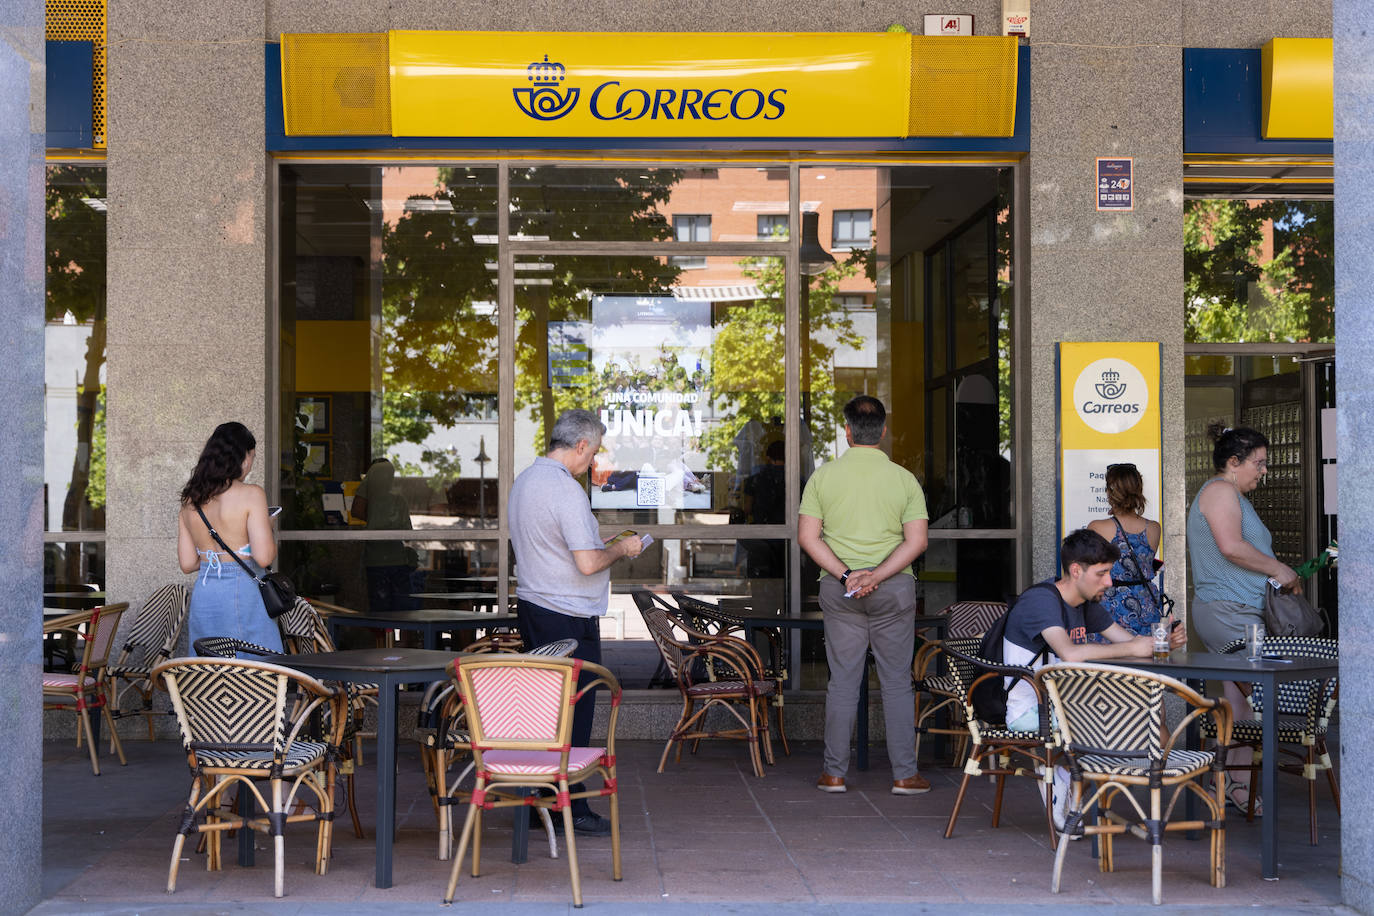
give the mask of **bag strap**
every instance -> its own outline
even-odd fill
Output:
[[[255,573],[243,560],[238,554],[229,547],[210,523],[202,508],[198,504],[195,509],[214,540],[226,552],[243,568],[246,573],[261,585],[264,580]]]
[[[1137,558],[1136,558],[1119,519],[1112,517],[1122,544],[1121,559],[1123,566],[1129,568],[1133,567],[1135,571],[1135,579],[1118,581],[1113,585],[1146,585],[1162,617],[1165,613],[1164,603],[1160,594],[1155,588],[1152,578],[1146,578]],[[1129,567],[1126,566],[1129,559]]]

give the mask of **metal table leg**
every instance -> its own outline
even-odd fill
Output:
[[[395,829],[396,775],[397,684],[388,675],[383,677],[379,685],[378,706],[378,726],[376,746],[377,790],[375,886],[379,888],[392,887],[392,863]]]
[[[1277,880],[1277,842],[1278,794],[1276,790],[1277,748],[1277,684],[1274,676],[1270,674],[1262,680],[1265,693],[1262,714],[1262,802],[1265,807],[1262,823],[1262,877],[1267,880]]]

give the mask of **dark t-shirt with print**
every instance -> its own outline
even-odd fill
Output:
[[[1038,669],[1041,665],[1039,656],[1049,648],[1042,634],[1045,629],[1052,627],[1065,627],[1073,644],[1087,643],[1087,634],[1103,632],[1115,622],[1111,615],[1098,601],[1089,601],[1077,607],[1071,607],[1064,601],[1052,579],[1028,588],[1016,601],[1008,616],[1003,645],[1003,659],[1005,663]],[[1034,693],[1029,684],[1017,680],[1010,690],[1007,702],[1007,719],[1010,723],[1035,705]],[[1060,660],[1050,651],[1046,664],[1053,664]]]

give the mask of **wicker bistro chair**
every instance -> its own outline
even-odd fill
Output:
[[[448,781],[448,771],[458,759],[471,753],[471,738],[466,726],[463,705],[459,702],[453,681],[432,683],[421,701],[417,731],[422,763],[439,824],[439,860],[448,860],[452,851],[451,805],[467,803],[471,794],[458,788],[475,766],[472,761],[452,782]],[[509,633],[504,640],[496,640],[494,634],[465,648],[465,654],[516,654],[516,650],[509,647],[523,645],[518,636]],[[570,638],[543,645],[527,653],[531,657],[561,658],[570,656],[578,646],[578,640]],[[537,808],[547,835],[551,858],[557,858],[557,841],[548,809]]]
[[[155,740],[154,716],[171,715],[171,710],[154,712],[152,699],[156,689],[149,676],[153,666],[172,656],[189,612],[190,591],[184,584],[174,583],[159,588],[145,601],[127,635],[118,657],[108,668],[111,692],[111,714],[116,720],[126,715],[120,711],[124,696],[132,690],[141,698],[141,708],[128,715],[140,715],[145,718],[150,742]]]
[[[706,634],[688,627],[662,598],[646,590],[633,592],[633,598],[664,661],[677,684],[684,703],[683,711],[665,746],[658,769],[661,774],[675,743],[678,749],[677,760],[681,759],[681,747],[684,742],[716,737],[747,740],[755,775],[763,777],[763,761],[774,764],[767,706],[776,688],[775,682],[764,677],[761,658],[751,645],[738,637]],[[704,721],[713,708],[725,709],[740,724],[738,728],[704,731]],[[699,673],[719,664],[717,679]]]
[[[238,638],[217,636],[209,636],[194,640],[193,649],[195,656],[232,659],[242,657],[249,658],[276,655],[274,650]]]
[[[970,736],[964,710],[964,695],[954,674],[946,668],[943,674],[939,671],[946,646],[968,655],[977,655],[981,642],[981,635],[923,643],[916,652],[913,662],[913,677],[915,692],[916,751],[919,757],[922,736],[926,734],[939,734],[954,737],[956,744],[953,760],[958,764],[966,759]],[[940,726],[924,724],[943,711],[948,719],[948,725]]]
[[[493,654],[460,657],[450,664],[458,697],[463,706],[477,775],[443,901],[451,904],[466,850],[472,842],[472,877],[480,874],[480,837],[482,812],[493,808],[533,806],[562,814],[575,908],[583,905],[571,804],[573,799],[609,795],[613,877],[618,882],[622,877],[619,801],[616,773],[615,733],[622,691],[615,677],[604,667],[575,658],[547,658],[524,655]],[[585,693],[599,685],[609,688],[611,707],[605,747],[574,747],[570,745],[574,705]],[[570,786],[600,775],[602,788],[572,792]],[[503,790],[517,788],[552,790],[552,795],[512,794]],[[579,691],[578,684],[583,670],[593,679]]]
[[[774,681],[775,689],[772,700],[779,735],[785,755],[791,756],[784,721],[784,691],[789,677],[788,654],[785,640],[779,627],[764,628],[753,628],[754,646],[764,664],[762,671],[763,677]],[[672,595],[681,614],[692,628],[711,635],[743,636],[748,631],[743,618],[717,605],[674,591]],[[706,673],[711,680],[722,680],[728,673],[723,665],[713,664]]]
[[[960,651],[952,641],[946,641],[943,650],[955,688],[962,701],[965,719],[972,744],[964,768],[964,774],[946,827],[945,838],[951,838],[969,785],[973,778],[982,775],[994,777],[996,788],[991,824],[995,828],[999,826],[1006,776],[1027,776],[1052,786],[1055,751],[1049,716],[1042,689],[1031,668],[995,663],[976,655],[977,647],[970,651]],[[973,691],[983,681],[999,677],[1010,677],[1030,683],[1035,692],[1040,712],[1039,730],[1010,730],[1003,723],[984,721],[977,716],[973,703]],[[1057,839],[1053,821],[1052,792],[1045,791],[1045,819],[1052,847]]]
[[[1142,834],[1152,845],[1152,901],[1162,903],[1162,843],[1165,832],[1210,829],[1210,880],[1213,887],[1225,887],[1224,779],[1225,745],[1231,734],[1231,708],[1226,701],[1205,698],[1181,682],[1162,675],[1102,664],[1055,664],[1039,670],[1054,715],[1056,731],[1072,777],[1070,808],[1065,817],[1064,835],[1092,835],[1100,837],[1100,871],[1113,871],[1113,836],[1130,832]],[[1223,747],[1216,751],[1175,750],[1174,744],[1196,718],[1212,717]],[[1173,814],[1186,789],[1201,798],[1211,812],[1211,819],[1198,821],[1173,820]],[[1168,691],[1180,696],[1192,709],[1166,735],[1162,734],[1164,696]],[[1060,841],[1050,890],[1057,894],[1068,843]],[[1111,807],[1119,796],[1128,800],[1135,817],[1122,816]],[[1084,824],[1084,809],[1098,805],[1097,824]],[[1216,782],[1210,794],[1199,782],[1209,772]],[[1149,796],[1143,806],[1131,789],[1146,788]],[[1091,795],[1085,798],[1084,782],[1092,783]]]
[[[72,673],[42,672],[43,709],[72,709],[78,716],[77,747],[81,746],[84,739],[88,747],[94,775],[100,775],[97,750],[89,716],[90,710],[99,709],[110,732],[111,743],[122,766],[127,764],[111,713],[112,692],[108,678],[107,664],[121,616],[128,607],[128,603],[117,603],[53,619],[44,623],[44,637],[61,631],[81,635],[80,630],[84,625],[84,646],[80,660]]]
[[[333,793],[339,749],[347,716],[345,694],[293,669],[261,662],[213,658],[184,658],[166,662],[154,669],[152,677],[161,678],[171,698],[192,774],[192,785],[172,852],[166,892],[174,893],[184,840],[190,833],[209,834],[207,870],[221,868],[220,834],[226,830],[250,828],[273,835],[275,860],[274,896],[284,896],[284,825],[309,820],[317,823],[316,874],[327,874],[332,840]],[[226,816],[216,805],[224,791],[239,783],[265,813],[256,817]],[[332,729],[323,741],[302,739],[301,732],[317,710],[329,709]],[[298,798],[315,809],[290,813]],[[266,780],[271,790],[265,796],[257,784]]]
[[[1324,770],[1338,814],[1340,810],[1340,794],[1327,744],[1329,722],[1335,710],[1338,692],[1338,678],[1286,682],[1278,686],[1276,707],[1279,751],[1282,759],[1276,763],[1279,770],[1302,775],[1308,782],[1310,845],[1318,845],[1316,797],[1318,773]],[[1234,720],[1228,749],[1246,746],[1254,748],[1250,765],[1227,764],[1227,771],[1249,769],[1250,775],[1247,820],[1252,821],[1255,815],[1255,802],[1262,759],[1263,726],[1259,716],[1265,703],[1262,685],[1255,684],[1250,695],[1250,704],[1257,718]],[[1330,638],[1265,636],[1263,651],[1289,657],[1339,659],[1338,640]],[[1246,647],[1242,639],[1222,646],[1222,653],[1241,651]],[[1215,726],[1205,719],[1200,728],[1205,737],[1216,738]]]

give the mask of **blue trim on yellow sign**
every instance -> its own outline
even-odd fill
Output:
[[[47,40],[46,45],[46,146],[51,149],[85,149],[93,146],[93,43],[89,41],[69,41]]]
[[[1260,49],[1218,49],[1186,48],[1184,52],[1184,154],[1333,155],[1333,142],[1329,140],[1266,140],[1262,138],[1262,65]]]
[[[264,55],[266,117],[266,148],[268,152],[440,150],[480,150],[518,148],[548,150],[756,150],[767,151],[805,146],[807,150],[885,152],[1024,153],[1029,151],[1030,111],[1030,48],[1019,47],[1017,60],[1018,78],[1014,135],[1000,138],[956,137],[870,138],[866,137],[838,138],[781,137],[765,138],[712,137],[702,138],[559,138],[505,137],[493,138],[359,136],[289,137],[285,134],[281,69],[281,45],[267,42]]]

